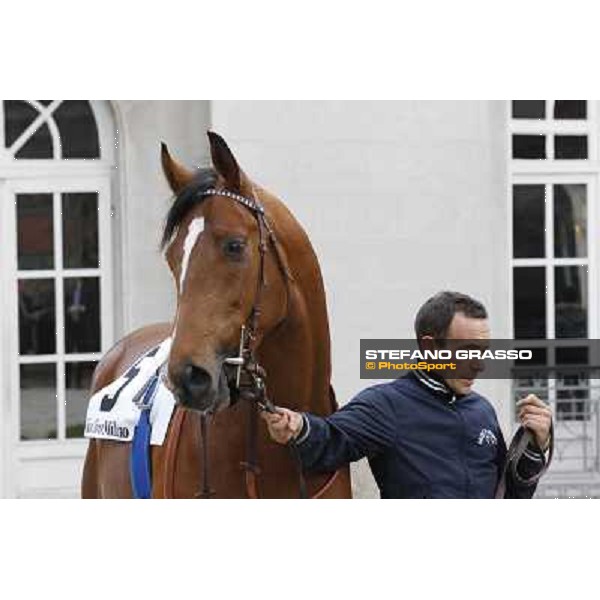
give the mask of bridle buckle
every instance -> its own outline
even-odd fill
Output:
[[[236,376],[236,388],[239,390],[240,387],[241,375],[242,370],[246,364],[247,360],[244,355],[245,345],[245,338],[246,326],[242,325],[241,329],[240,340],[239,348],[237,357],[233,357],[227,358],[224,361],[225,364],[232,365],[237,367]]]

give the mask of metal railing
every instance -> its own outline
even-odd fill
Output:
[[[532,392],[549,404],[553,410],[555,421],[555,450],[553,464],[538,486],[536,497],[600,497],[600,366],[575,365],[566,367],[539,368],[532,372],[530,368],[525,376],[516,369],[513,384],[513,402]]]

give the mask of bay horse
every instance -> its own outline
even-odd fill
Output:
[[[165,368],[165,383],[175,395],[176,405],[163,446],[151,446],[152,497],[298,498],[298,467],[288,449],[271,440],[253,399],[235,401],[236,369],[228,366],[237,361],[247,338],[260,373],[266,373],[267,397],[273,404],[325,416],[337,409],[330,382],[330,339],[324,287],[318,261],[307,234],[281,200],[252,181],[242,170],[226,142],[217,133],[207,132],[213,168],[192,171],[177,163],[163,143],[161,154],[163,172],[175,197],[167,216],[161,244],[177,289],[177,310],[173,322],[149,325],[124,337],[101,359],[94,373],[92,392],[98,391],[124,373],[141,356],[170,335],[172,344]],[[84,498],[133,498],[129,469],[131,443],[91,439],[84,463],[81,493]],[[307,497],[351,498],[349,466],[336,472],[306,475]],[[211,474],[209,494],[199,493]]]

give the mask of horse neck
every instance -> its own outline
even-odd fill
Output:
[[[268,392],[274,403],[291,409],[326,414],[333,412],[330,394],[331,365],[329,328],[324,287],[319,265],[310,241],[301,227],[284,207],[287,218],[273,219],[272,225],[285,254],[294,280],[288,283],[288,311],[283,321],[272,331],[265,335],[260,348],[260,359],[266,368]]]

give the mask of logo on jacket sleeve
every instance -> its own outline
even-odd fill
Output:
[[[483,428],[480,432],[476,443],[480,446],[496,446],[498,442],[496,435],[489,429]]]

